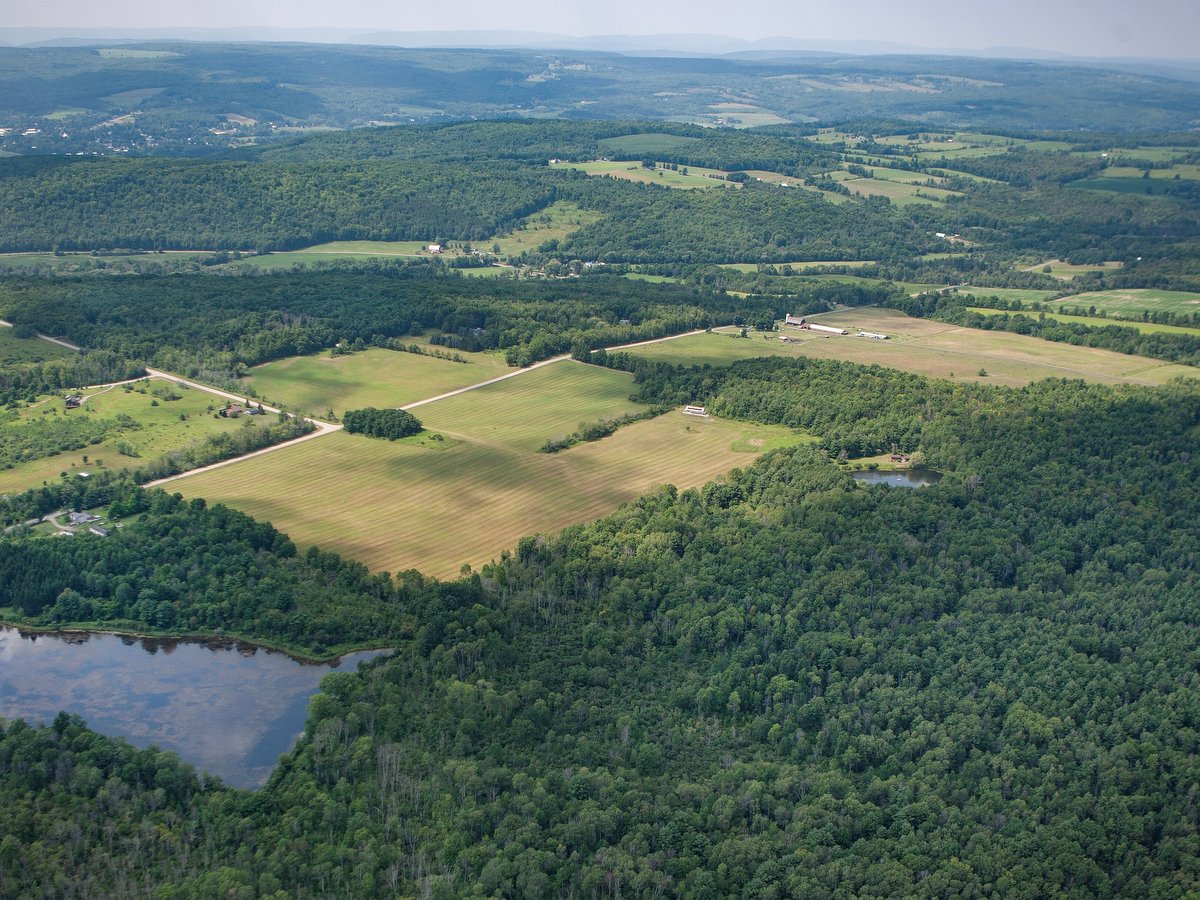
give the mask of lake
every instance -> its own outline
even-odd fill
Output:
[[[259,787],[267,780],[281,754],[291,749],[305,725],[308,699],[317,691],[321,677],[334,671],[354,671],[358,663],[389,651],[367,651],[349,654],[334,664],[304,663],[284,654],[233,642],[213,643],[134,638],[109,634],[47,635],[23,634],[14,628],[0,627],[0,717],[50,723],[60,710],[81,715],[92,729],[143,747],[156,744],[236,787]]]
[[[892,471],[870,470],[853,472],[852,476],[855,480],[868,484],[882,484],[895,487],[910,488],[916,488],[938,483],[942,476],[940,472],[924,469],[919,470],[902,470]]]

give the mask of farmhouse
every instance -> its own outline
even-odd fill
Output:
[[[429,253],[437,255],[442,253],[443,251],[442,245],[436,243],[428,244],[426,248]]]
[[[81,395],[76,394],[66,395],[64,402],[67,409],[75,409],[82,406],[83,399]]]
[[[78,526],[88,524],[99,521],[100,516],[81,512],[71,512],[68,516],[69,525]]]

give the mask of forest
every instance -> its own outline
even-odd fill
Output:
[[[925,490],[858,487],[822,447],[780,451],[699,491],[661,490],[594,523],[521,543],[510,556],[457,583],[375,574],[316,550],[300,555],[274,530],[230,511],[153,493],[128,499],[147,517],[116,540],[19,540],[5,557],[5,582],[23,585],[27,613],[47,622],[74,612],[223,623],[230,629],[300,635],[325,647],[363,627],[399,649],[360,675],[332,675],[311,707],[306,737],[259,793],[238,791],[86,731],[70,716],[38,729],[10,723],[0,740],[6,896],[67,888],[136,894],[169,879],[176,896],[491,895],[883,896],[999,893],[1006,896],[1184,896],[1196,889],[1196,714],[1197,479],[1195,448],[1200,396],[1193,382],[1152,390],[1045,381],[1020,390],[938,383],[883,370],[814,361],[752,361],[711,382],[711,406],[764,421],[802,421],[833,448],[864,440],[919,445],[945,477]],[[181,577],[211,541],[228,542],[219,576],[246,589],[211,593],[207,582]],[[639,390],[660,394],[697,373],[679,368],[640,378]],[[347,598],[336,617],[312,609],[316,594]],[[93,560],[74,576],[46,554]],[[873,431],[857,424],[895,408]],[[75,828],[77,839],[31,843]]]

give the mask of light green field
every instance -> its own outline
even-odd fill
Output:
[[[54,121],[62,121],[76,116],[88,114],[90,110],[83,108],[66,107],[57,109],[45,116],[45,118]]]
[[[498,244],[500,255],[507,257],[518,256],[523,252],[536,250],[549,240],[563,240],[574,232],[603,218],[602,213],[583,209],[569,201],[557,201],[544,209],[526,218],[517,228],[480,242],[479,247],[491,251]]]
[[[1035,265],[1025,267],[1021,271],[1034,272],[1043,272],[1049,266],[1049,275],[1065,280],[1070,280],[1080,274],[1091,273],[1111,272],[1123,268],[1123,263],[1119,261],[1109,261],[1098,264],[1071,264],[1065,261],[1057,259],[1043,261]]]
[[[97,50],[99,57],[111,59],[160,59],[178,57],[183,54],[170,51],[121,48],[102,48]]]
[[[1057,292],[1046,290],[980,287],[961,285],[955,288],[956,293],[978,297],[994,297],[1006,301],[1018,300],[1022,302],[1049,302],[1051,298],[1057,296]]]
[[[579,170],[593,176],[610,176],[639,183],[656,184],[666,187],[688,189],[699,189],[719,187],[732,188],[741,186],[724,180],[725,173],[719,170],[698,167],[680,167],[679,171],[658,168],[651,170],[644,168],[639,161],[612,161],[599,160],[581,163],[561,162],[553,164],[551,168]],[[686,168],[687,174],[682,172]]]
[[[271,403],[320,415],[330,408],[339,416],[346,410],[367,407],[396,407],[495,377],[509,370],[501,355],[488,353],[460,354],[471,361],[467,364],[409,353],[378,348],[332,357],[328,353],[277,360],[252,368],[245,380],[247,385]],[[427,342],[417,338],[404,338],[405,342],[428,346]]]
[[[794,261],[796,262],[774,263],[765,264],[781,272],[785,266],[790,268],[797,272],[828,267],[835,267],[858,268],[875,264],[875,261]],[[721,267],[745,273],[754,273],[759,270],[760,264],[756,263],[721,263]]]
[[[864,364],[877,364],[938,378],[1019,386],[1046,378],[1075,378],[1104,383],[1162,384],[1174,377],[1200,375],[1196,368],[1107,351],[1051,342],[1027,336],[965,328],[928,320],[911,318],[895,311],[870,307],[835,312],[809,318],[848,329],[849,336],[824,335],[781,326],[796,343],[782,343],[775,334],[764,337],[753,332],[744,340],[719,331],[652,345],[630,351],[646,358],[686,364],[726,365],[739,358],[782,355],[837,359]],[[854,337],[853,333],[858,329],[890,334],[887,342]],[[977,375],[982,368],[988,376]]]
[[[272,416],[243,417],[236,419],[214,418],[213,412],[225,405],[225,400],[201,391],[177,386],[172,382],[154,379],[136,386],[139,390],[126,392],[121,386],[84,392],[87,399],[83,407],[76,410],[65,410],[61,395],[43,397],[33,406],[21,411],[21,420],[42,416],[91,416],[108,419],[124,413],[142,425],[140,429],[123,431],[83,450],[65,452],[53,457],[31,461],[0,472],[0,492],[14,492],[39,486],[45,481],[57,480],[61,472],[75,473],[133,468],[213,434],[255,427]],[[171,385],[179,400],[158,399],[150,392],[155,386]],[[119,454],[115,445],[127,442],[140,456],[135,458]]]
[[[546,438],[575,429],[580,422],[630,409],[628,375],[563,361],[471,393],[418,408],[420,418],[450,440],[418,446],[337,433],[172,483],[171,489],[231,505],[272,523],[303,545],[316,544],[364,562],[371,568],[398,571],[414,567],[437,577],[454,577],[465,562],[477,567],[514,547],[521,536],[549,532],[605,514],[658,485],[672,483],[682,489],[702,485],[735,467],[747,464],[768,447],[808,440],[786,429],[691,417],[675,412],[621,428],[612,436],[552,455],[535,452]]]
[[[831,177],[843,184],[851,191],[866,196],[884,196],[897,205],[909,205],[915,203],[941,203],[951,196],[959,196],[958,192],[917,184],[905,183],[877,178],[863,178],[844,171],[831,173]]]
[[[567,436],[581,424],[640,410],[646,408],[628,399],[634,388],[632,377],[627,373],[564,360],[485,387],[417,408],[413,411],[427,428],[484,441],[492,445],[519,451],[537,451],[548,439]]]
[[[0,370],[11,367],[16,367],[72,355],[73,351],[37,338],[19,338],[14,335],[12,328],[0,326]]]
[[[1176,174],[1180,180],[1200,180],[1200,166],[1187,164],[1177,164],[1165,169],[1148,169],[1150,180],[1176,180]],[[1131,166],[1109,166],[1103,170],[1102,177],[1115,178],[1142,178],[1144,170]]]
[[[940,185],[943,178],[923,173],[910,171],[902,169],[891,168],[870,164],[865,158],[849,160],[862,166],[872,172],[874,179],[912,185],[922,185],[931,179]]]
[[[625,273],[622,277],[632,280],[642,281],[650,283],[682,283],[684,279],[681,278],[633,272],[635,273]]]
[[[1055,303],[1068,308],[1079,307],[1086,309],[1093,306],[1100,311],[1125,318],[1140,319],[1143,312],[1164,311],[1190,315],[1200,312],[1200,293],[1146,289],[1128,289],[1080,293],[1063,298]]]
[[[1042,315],[1059,322],[1080,324],[1092,327],[1102,327],[1109,325],[1133,328],[1142,333],[1176,334],[1200,337],[1200,328],[1184,327],[1110,318],[1103,318],[1056,313],[1058,312],[1024,310],[1020,313],[1035,319]],[[1007,311],[978,307],[967,307],[972,311],[988,316],[1003,314]]]
[[[660,153],[668,153],[701,142],[702,138],[650,133],[627,135],[601,139],[596,143],[612,152],[633,157],[648,157]]]

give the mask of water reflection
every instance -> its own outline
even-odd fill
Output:
[[[852,477],[856,480],[868,484],[882,484],[895,487],[916,488],[938,483],[942,477],[941,473],[926,469],[920,470],[877,471],[857,471],[852,473]]]
[[[321,677],[333,671],[353,671],[358,663],[387,651],[367,651],[347,655],[335,664],[302,663],[283,654],[231,641],[203,643],[99,634],[61,636],[23,635],[13,628],[0,628],[0,716],[48,722],[61,710],[80,714],[96,732],[122,737],[139,746],[155,745],[178,752],[184,759],[234,785],[250,787],[264,784],[282,752],[288,751],[304,727],[308,699],[317,691]]]

